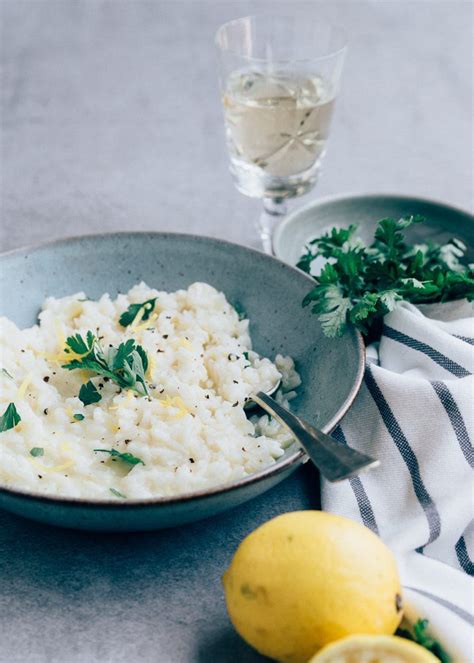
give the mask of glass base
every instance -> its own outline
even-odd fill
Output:
[[[261,198],[271,198],[275,200],[280,200],[302,195],[311,190],[317,182],[320,170],[322,158],[318,159],[310,168],[295,175],[282,177],[278,177],[270,175],[257,166],[249,164],[241,160],[233,158],[231,161],[230,170],[233,176],[236,187],[241,193],[250,197]]]

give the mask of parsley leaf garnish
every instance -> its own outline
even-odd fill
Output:
[[[114,495],[118,497],[126,499],[126,495],[125,495],[119,491],[113,488],[109,488],[110,492]]]
[[[21,418],[15,407],[14,403],[10,403],[7,407],[4,413],[0,417],[0,432],[4,432],[15,427],[21,420]]]
[[[461,264],[466,248],[460,240],[454,239],[443,245],[432,243],[412,245],[406,242],[404,232],[409,226],[426,221],[422,216],[409,216],[397,220],[389,218],[383,219],[378,223],[372,244],[368,245],[355,236],[357,226],[351,225],[347,228],[336,228],[309,243],[297,266],[305,272],[310,273],[313,262],[319,255],[329,260],[315,278],[316,284],[303,301],[303,306],[310,305],[321,322],[325,335],[331,337],[340,336],[350,323],[367,335],[375,323],[392,310],[403,300],[417,304],[421,303],[440,302],[464,298],[474,301],[474,267]]]
[[[419,619],[413,626],[413,632],[404,629],[400,629],[396,632],[400,636],[415,642],[429,651],[441,661],[441,663],[451,663],[451,658],[437,640],[428,635],[427,630],[429,622],[425,619]]]
[[[79,334],[67,338],[65,353],[74,353],[80,356],[61,366],[67,370],[84,369],[111,379],[124,389],[130,389],[143,396],[148,396],[148,392],[145,379],[145,374],[148,367],[148,360],[145,350],[131,338],[117,347],[110,347],[106,354],[98,340],[91,331],[87,331],[86,340]],[[94,385],[90,381],[81,387],[79,397],[84,404],[100,401],[101,397]]]
[[[40,457],[44,455],[44,449],[40,447],[33,447],[30,451],[30,455],[34,457]]]
[[[131,304],[125,312],[121,314],[119,320],[119,324],[124,327],[130,325],[135,319],[139,313],[143,310],[143,314],[141,316],[141,320],[145,321],[148,320],[151,314],[154,309],[157,297],[141,303],[135,304]]]
[[[92,382],[93,381],[89,381],[82,385],[80,389],[78,397],[85,406],[89,404],[95,403],[101,401],[102,397],[95,386]]]
[[[238,316],[239,321],[246,319],[248,317],[246,312],[242,306],[239,302],[235,302],[237,303],[234,303],[233,307],[236,312]]]
[[[78,421],[81,421],[85,419],[84,415],[80,413],[77,413],[73,415],[73,418]]]
[[[114,449],[94,449],[95,452],[100,452],[107,453],[111,455],[111,457],[115,457],[120,459],[132,465],[142,464],[145,465],[145,463],[139,458],[128,452],[122,453]]]

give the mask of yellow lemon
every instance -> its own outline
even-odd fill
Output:
[[[347,637],[326,646],[311,659],[309,663],[366,663],[370,660],[370,663],[439,663],[439,659],[418,644],[396,636],[378,636],[357,635]]]
[[[231,621],[241,636],[262,654],[286,663],[306,663],[313,654],[326,644],[352,634],[393,634],[402,618],[400,582],[394,557],[378,537],[365,527],[346,518],[318,511],[301,511],[282,515],[264,524],[243,540],[223,578],[227,607]]]

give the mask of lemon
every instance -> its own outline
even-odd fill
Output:
[[[259,527],[242,541],[223,580],[228,612],[234,627],[248,643],[264,655],[286,663],[304,663],[323,646],[351,634],[393,634],[402,618],[400,582],[395,561],[391,553],[378,537],[365,527],[346,518],[318,511],[302,511],[281,515]]]
[[[439,659],[418,644],[396,636],[376,636],[357,635],[347,637],[325,647],[308,662],[311,663],[431,663],[439,663]]]

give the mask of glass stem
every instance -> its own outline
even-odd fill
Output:
[[[262,243],[264,252],[270,255],[273,255],[272,239],[274,228],[279,221],[287,214],[287,201],[283,198],[263,198],[263,210],[257,222],[257,227]]]

